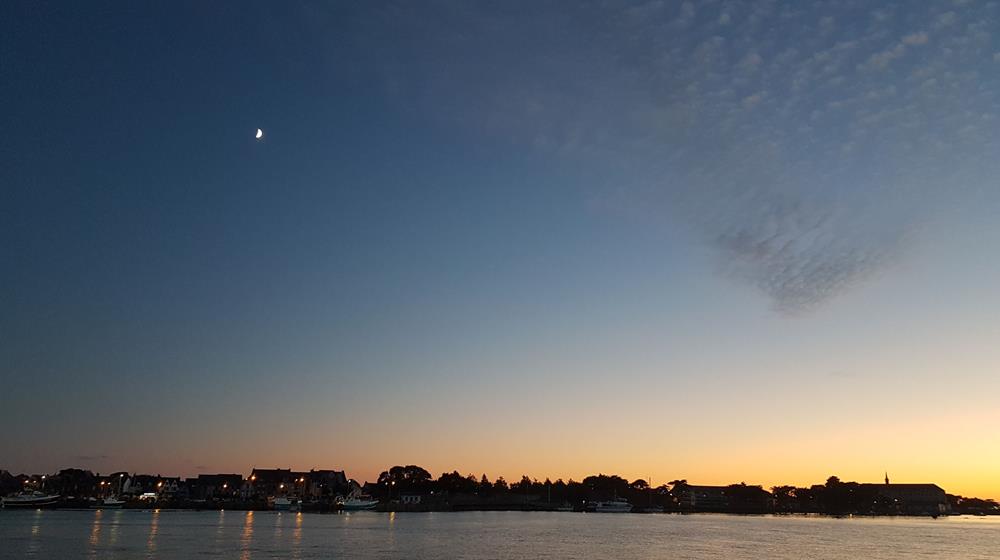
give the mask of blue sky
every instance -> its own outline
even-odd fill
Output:
[[[32,426],[0,434],[8,470],[49,470],[65,465],[179,472],[246,470],[249,465],[340,466],[368,478],[392,462],[510,475],[575,476],[598,470],[718,480],[756,476],[756,482],[805,482],[831,474],[873,478],[886,468],[997,493],[974,473],[920,459],[950,441],[959,460],[986,470],[1000,458],[983,454],[999,421],[986,395],[996,393],[999,229],[995,226],[1000,66],[997,2],[730,2],[687,2],[252,4],[236,7],[188,2],[149,8],[117,3],[65,6],[18,2],[2,8],[0,213],[2,374],[10,401],[0,411],[4,425]],[[918,441],[898,418],[925,418],[929,411],[957,421],[951,429]],[[890,449],[860,449],[850,436],[872,429],[901,442]],[[811,456],[769,461],[789,440],[817,446]],[[719,448],[748,449],[744,468],[720,468]],[[668,442],[685,442],[691,452],[679,456]]]

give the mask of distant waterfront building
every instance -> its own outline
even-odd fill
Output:
[[[182,489],[181,480],[179,477],[160,477],[156,484],[156,493],[159,498],[170,498],[178,495]]]
[[[311,470],[305,474],[306,488],[306,495],[314,501],[319,500],[324,501],[335,498],[337,496],[346,496],[350,491],[350,485],[346,475],[345,471],[327,470]]]
[[[894,512],[907,515],[944,515],[950,513],[951,507],[945,491],[935,484],[926,483],[918,484],[896,484],[890,483],[887,475],[884,484],[861,484],[862,489],[871,492],[885,501]]]
[[[678,504],[682,509],[703,510],[724,510],[728,502],[725,491],[726,486],[709,486],[687,485],[678,491],[676,497]]]
[[[677,505],[683,510],[710,512],[721,512],[725,511],[750,513],[770,511],[773,497],[771,493],[758,486],[750,486],[741,484],[725,486],[684,485],[680,487],[676,495]]]
[[[189,497],[195,500],[226,500],[234,498],[243,488],[244,481],[242,475],[238,474],[202,474],[195,478],[190,478],[185,481]]]
[[[140,496],[144,494],[158,493],[157,483],[163,479],[157,475],[134,474],[130,476],[126,476],[121,488],[121,494],[129,496]]]
[[[306,473],[284,469],[260,469],[254,468],[244,483],[244,493],[247,498],[256,499],[266,499],[270,497],[300,496],[304,494]]]
[[[422,500],[422,495],[416,494],[402,494],[400,497],[400,502],[405,505],[417,505],[421,504]]]

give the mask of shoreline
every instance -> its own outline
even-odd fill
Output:
[[[710,511],[691,511],[687,512],[671,511],[644,511],[609,513],[603,513],[583,511],[564,511],[556,509],[410,509],[395,510],[391,509],[361,510],[357,511],[304,509],[298,511],[231,507],[227,508],[154,507],[98,508],[72,507],[50,507],[0,508],[0,515],[4,512],[28,512],[37,513],[41,511],[79,512],[111,512],[126,511],[136,513],[174,513],[181,512],[202,513],[225,512],[274,514],[343,515],[426,514],[437,513],[450,514],[493,513],[513,513],[582,514],[599,517],[624,515],[639,516],[672,516],[681,517],[716,516],[746,518],[807,519],[921,519],[956,518],[978,519],[1000,518],[1000,513],[975,514],[963,513],[953,513],[934,516],[930,515],[915,515],[833,514],[810,512],[777,513],[773,512],[749,513]]]

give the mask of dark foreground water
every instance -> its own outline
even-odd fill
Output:
[[[937,558],[952,560],[1000,558],[1000,518],[912,519],[908,518],[842,519],[815,517],[748,517],[713,515],[655,515],[497,512],[388,514],[369,512],[335,515],[258,512],[126,511],[6,511],[0,511],[0,558],[106,559],[156,558],[165,559],[216,558],[236,559],[299,558],[415,559],[470,558],[534,559],[538,558],[691,559],[835,559],[863,560]]]

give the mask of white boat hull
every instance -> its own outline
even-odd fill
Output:
[[[2,507],[7,508],[37,508],[55,505],[58,501],[60,497],[55,495],[42,495],[40,496],[19,496],[7,497],[2,499]]]
[[[125,503],[126,502],[119,500],[108,499],[103,501],[91,504],[90,507],[92,509],[122,509]]]
[[[630,513],[633,509],[632,505],[627,502],[621,501],[613,501],[609,502],[600,502],[596,504],[593,511],[597,513]]]
[[[343,511],[370,511],[375,509],[378,505],[378,501],[373,500],[371,501],[343,502],[342,507]]]

